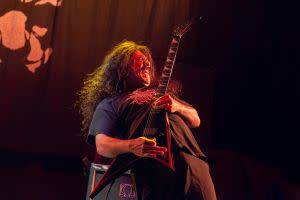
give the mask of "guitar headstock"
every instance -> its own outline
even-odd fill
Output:
[[[174,30],[172,35],[174,36],[172,37],[177,37],[181,38],[191,27],[192,24],[197,20],[201,20],[202,17],[197,18],[199,19],[195,19],[187,21],[186,23],[175,28],[175,30]]]

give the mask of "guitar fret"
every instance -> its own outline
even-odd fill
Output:
[[[163,85],[165,84],[161,84],[158,86],[158,90],[164,92],[166,89],[167,84]]]
[[[178,47],[178,43],[171,43],[170,48],[172,49],[173,48],[177,49]]]
[[[166,82],[166,85],[169,81],[169,79],[162,79],[164,80],[160,80],[159,83],[165,84]]]
[[[168,70],[171,71],[172,69],[172,65],[165,65],[165,66],[164,70]]]
[[[164,84],[162,84],[160,83],[158,87],[159,90],[165,90],[167,85],[168,85],[168,83]]]
[[[171,43],[175,44],[179,44],[179,42],[180,38],[174,37],[173,38]]]
[[[172,66],[168,67],[169,66],[166,66],[163,71],[163,73],[168,73],[172,72]]]
[[[174,53],[176,51],[171,50],[173,49],[171,48],[169,49],[169,53]]]
[[[171,44],[170,50],[175,51],[173,52],[177,51],[178,47],[178,44]]]
[[[168,83],[166,84],[161,84],[161,82],[158,86],[158,90],[165,90]]]
[[[166,66],[170,66],[171,67],[173,63],[172,61],[166,61],[165,65],[166,63]]]
[[[178,47],[170,47],[169,51],[174,52],[176,52],[178,49]]]
[[[161,82],[168,82],[169,78],[165,77],[167,78],[162,78],[158,81]]]
[[[162,72],[163,73],[170,73],[172,70],[172,68],[170,67],[165,67]]]
[[[167,57],[166,62],[166,63],[170,62],[173,63],[174,59],[171,59]]]
[[[165,82],[160,82],[159,85],[164,86],[164,87],[168,85],[168,81],[163,81]]]
[[[169,78],[163,78],[165,79],[160,79],[159,82],[159,84],[164,84],[168,82],[169,80]]]
[[[158,89],[156,90],[163,94],[165,93],[166,89],[166,87],[164,86],[162,86]]]
[[[169,76],[165,76],[161,77],[160,81],[161,80],[169,80]]]
[[[175,57],[175,52],[169,52],[168,54],[168,58],[173,60]]]

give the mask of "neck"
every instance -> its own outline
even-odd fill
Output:
[[[127,87],[126,91],[128,92],[143,88],[149,87],[149,85],[146,85],[137,80],[128,80],[127,83]]]

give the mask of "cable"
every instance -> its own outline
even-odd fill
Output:
[[[106,194],[105,200],[108,200],[108,196],[111,190],[113,183],[114,185],[115,180],[115,178],[111,183],[109,188]]]

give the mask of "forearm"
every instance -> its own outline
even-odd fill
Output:
[[[167,110],[171,113],[176,113],[180,115],[187,124],[188,126],[192,128],[199,127],[200,125],[200,119],[198,114],[196,110],[192,106],[185,102],[175,97],[172,97],[172,96],[168,94],[161,97],[154,102],[153,105],[156,109],[163,109],[163,108]]]
[[[113,138],[104,134],[97,134],[95,138],[96,147],[97,153],[103,156],[111,158],[115,157],[120,154],[127,153],[129,152],[129,141],[127,140],[123,140],[115,138]]]
[[[133,139],[123,140],[111,137],[100,133],[101,134],[97,134],[95,140],[97,152],[99,154],[106,157],[113,158],[119,155],[119,154],[128,153],[132,153],[138,156],[144,157],[148,156],[149,157],[155,157],[158,155],[163,156],[166,151],[166,148],[164,147],[157,146],[155,141],[150,140],[142,137]]]
[[[180,102],[179,101],[180,106],[179,104],[176,114],[177,112],[183,119],[187,124],[188,126],[192,128],[199,127],[201,122],[201,121],[197,112],[196,109],[191,106],[184,104]]]

